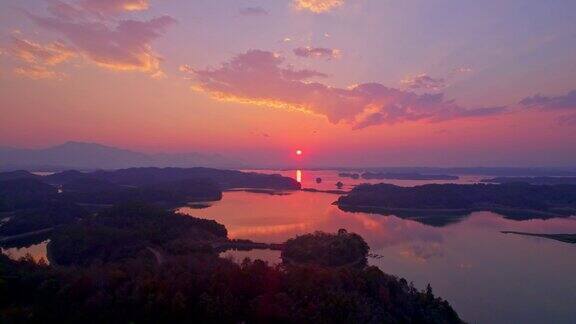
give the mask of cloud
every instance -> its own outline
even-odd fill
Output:
[[[63,62],[75,56],[77,54],[74,50],[59,42],[54,42],[44,45],[39,44],[28,40],[19,38],[15,36],[11,36],[11,43],[10,52],[12,56],[24,62],[32,64],[39,64],[52,66]]]
[[[570,114],[568,115],[564,115],[557,117],[557,119],[556,120],[559,125],[564,126],[576,126],[576,114]]]
[[[244,16],[261,16],[268,15],[269,13],[267,10],[261,7],[244,7],[239,9],[239,13]]]
[[[179,71],[185,73],[193,73],[194,70],[193,69],[190,65],[186,64],[182,64],[184,65],[179,66]]]
[[[544,96],[540,94],[525,98],[520,101],[520,104],[526,107],[532,108],[547,109],[576,109],[576,90],[572,90],[565,95],[555,96]]]
[[[34,80],[47,79],[60,79],[66,76],[65,74],[53,70],[45,66],[41,65],[22,65],[14,69],[14,72],[18,75],[29,78]]]
[[[408,77],[400,81],[402,85],[411,89],[439,90],[445,87],[445,80],[442,78],[434,78],[424,73],[413,77]]]
[[[468,73],[473,72],[473,69],[469,67],[459,67],[454,69],[453,68],[452,73],[455,74],[464,73]]]
[[[53,67],[70,59],[76,56],[76,51],[59,42],[54,42],[43,45],[29,40],[23,39],[13,35],[11,38],[11,43],[9,49],[10,56],[20,62],[19,66],[14,70],[16,74],[33,79],[61,78],[65,74],[54,71]]]
[[[103,14],[126,11],[138,11],[147,10],[149,6],[148,0],[84,0],[81,2],[81,6],[88,10],[98,12]]]
[[[258,50],[250,50],[213,69],[184,69],[192,74],[196,82],[192,89],[204,92],[217,99],[221,100],[280,108],[293,109],[324,116],[332,123],[346,122],[354,128],[362,128],[374,125],[395,123],[420,120],[439,121],[457,118],[479,117],[499,114],[505,111],[505,107],[466,109],[456,104],[451,100],[445,100],[442,94],[424,94],[420,95],[407,91],[387,87],[378,83],[366,83],[347,88],[332,87],[313,80],[313,78],[323,78],[325,74],[312,70],[298,70],[290,65],[286,66],[282,57],[271,52]]]
[[[53,2],[50,10],[51,16],[40,16],[28,13],[28,17],[38,26],[57,33],[73,44],[82,56],[105,68],[123,71],[139,71],[155,76],[163,75],[160,65],[161,58],[152,50],[151,42],[160,37],[168,27],[174,24],[175,20],[169,16],[163,16],[144,21],[128,19],[116,21],[104,18],[94,18],[82,8],[61,2]],[[105,1],[100,5],[105,6],[121,3],[127,5],[131,3],[135,6],[142,1]]]
[[[294,0],[295,7],[299,10],[306,10],[310,11],[314,13],[320,13],[327,12],[343,5],[345,0]]]
[[[329,60],[339,58],[341,54],[340,50],[336,49],[323,48],[315,47],[300,47],[293,50],[294,54],[300,57],[311,58],[324,59]]]
[[[148,0],[80,0],[74,4],[65,2],[60,0],[46,0],[48,4],[47,10],[53,15],[61,19],[85,19],[90,17],[95,18],[105,18],[106,16],[119,14],[123,12],[136,11],[141,11],[149,9],[149,5]]]

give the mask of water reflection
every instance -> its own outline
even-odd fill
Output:
[[[243,170],[249,172],[255,172],[269,174],[280,174],[284,176],[293,178],[302,184],[302,188],[312,188],[320,190],[331,190],[336,189],[336,184],[339,180],[344,183],[343,189],[348,190],[361,183],[379,183],[384,182],[394,184],[400,186],[412,186],[436,183],[440,184],[447,183],[455,183],[464,184],[477,183],[486,176],[463,175],[457,180],[397,180],[361,179],[343,178],[338,176],[338,171],[328,170],[305,170],[299,169],[297,170]],[[319,183],[315,182],[317,177],[323,180]]]
[[[36,244],[32,244],[28,246],[17,247],[5,248],[0,248],[0,253],[4,254],[12,259],[17,260],[26,256],[29,255],[37,262],[43,259],[49,265],[49,261],[47,255],[47,246],[49,239],[44,241]]]
[[[576,268],[576,246],[543,238],[506,235],[499,231],[508,230],[542,233],[576,233],[576,217],[543,220],[539,219],[520,221],[508,219],[490,212],[477,212],[441,226],[431,226],[424,223],[419,218],[413,219],[364,213],[347,213],[330,204],[339,196],[322,193],[297,192],[290,195],[274,196],[243,192],[226,192],[222,201],[209,208],[200,210],[182,209],[195,216],[212,219],[226,225],[232,238],[242,238],[265,242],[282,242],[293,236],[317,230],[336,232],[340,227],[362,235],[372,248],[372,252],[384,256],[380,259],[369,260],[386,272],[404,277],[420,288],[424,288],[427,283],[431,283],[437,293],[449,300],[466,321],[484,323],[501,323],[512,322],[533,323],[540,322],[573,323],[576,319],[576,312],[572,301],[576,300],[576,280],[572,279]],[[259,258],[272,262],[279,262],[279,252],[254,250],[239,252],[227,252],[223,254],[240,260],[245,257]]]

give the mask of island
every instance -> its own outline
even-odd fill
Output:
[[[409,214],[416,216],[427,215],[447,215],[455,217],[468,214],[474,211],[491,211],[501,214],[506,217],[517,219],[564,217],[576,214],[576,185],[532,185],[524,183],[511,183],[502,185],[490,184],[433,184],[410,187],[402,187],[390,184],[365,184],[357,186],[346,195],[341,196],[335,203],[341,209],[347,211],[362,211],[396,215]]]
[[[502,231],[503,234],[513,234],[527,236],[537,237],[549,239],[572,244],[576,244],[576,234],[549,234],[535,233],[531,233],[512,231]]]
[[[553,177],[549,176],[540,176],[538,177],[499,177],[482,179],[481,182],[486,183],[499,183],[497,184],[520,182],[527,183],[537,185],[550,185],[565,184],[569,184],[576,185],[576,177],[572,176],[568,177],[562,176]]]
[[[20,171],[0,173],[0,244],[7,244],[33,237],[44,238],[56,227],[76,222],[88,215],[125,202],[144,202],[165,208],[173,208],[190,204],[205,205],[211,202],[221,200],[223,191],[238,188],[260,192],[275,193],[300,189],[300,184],[291,178],[275,175],[270,175],[237,171],[205,168],[132,168],[108,171],[81,172],[74,169],[46,176],[38,176],[26,171]]]
[[[429,284],[424,290],[418,290],[405,279],[384,273],[378,267],[366,265],[366,258],[369,248],[360,236],[342,230],[337,233],[316,233],[295,238],[283,244],[260,244],[228,239],[226,227],[214,221],[195,218],[143,203],[123,203],[58,228],[49,244],[50,266],[42,261],[36,262],[30,257],[14,261],[0,254],[0,321],[5,322],[57,322],[146,323],[152,322],[255,323],[345,322],[350,323],[382,322],[405,323],[463,323],[447,301],[435,296]],[[218,256],[221,250],[227,248],[248,248],[251,244],[255,247],[281,249],[284,262],[281,266],[272,266],[263,261],[246,259],[238,262]]]
[[[300,189],[300,184],[294,179],[276,174],[265,174],[253,172],[245,172],[233,170],[225,170],[200,167],[190,168],[159,168],[149,167],[147,168],[134,168],[106,171],[102,170],[88,173],[84,173],[76,171],[67,171],[44,177],[45,182],[56,185],[62,185],[73,180],[90,178],[107,181],[119,185],[137,187],[162,183],[167,183],[192,179],[204,179],[212,181],[224,190],[234,188],[253,188],[287,190],[296,190]]]
[[[349,233],[344,229],[340,229],[337,234],[333,234],[321,232],[317,232],[310,234],[301,235],[291,239],[284,243],[281,256],[284,264],[316,265],[332,267],[361,267],[366,266],[369,247],[362,237],[354,233]]]
[[[339,177],[350,178],[355,179],[359,179],[361,174],[355,173],[342,172],[338,174]]]
[[[432,174],[408,173],[389,173],[391,172],[380,173],[366,172],[361,174],[361,178],[368,180],[377,179],[400,180],[457,180],[460,178],[454,175]]]

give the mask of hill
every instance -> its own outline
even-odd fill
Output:
[[[91,170],[98,169],[116,169],[132,167],[192,167],[199,166],[225,168],[240,168],[244,165],[237,161],[231,160],[217,154],[209,155],[198,153],[186,153],[170,154],[166,153],[154,154],[147,154],[94,143],[76,142],[70,142],[43,149],[30,149],[0,148],[0,168],[5,170],[26,169],[52,169],[56,170],[75,169]]]

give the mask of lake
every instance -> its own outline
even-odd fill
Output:
[[[205,209],[184,208],[180,210],[198,217],[213,219],[227,226],[230,237],[270,243],[282,242],[296,235],[318,230],[334,232],[341,228],[362,235],[371,247],[371,252],[383,257],[370,259],[370,263],[379,267],[385,272],[413,281],[416,287],[422,289],[430,282],[436,294],[448,300],[464,320],[474,323],[576,323],[576,245],[540,238],[500,233],[506,230],[540,233],[576,233],[576,217],[543,220],[537,219],[522,221],[511,220],[490,212],[477,212],[445,226],[431,226],[409,219],[364,213],[347,213],[330,204],[338,199],[338,195],[323,193],[297,192],[287,195],[272,195],[244,192],[225,192],[222,200]],[[350,187],[366,180],[341,179],[335,171],[301,171],[303,188],[335,189],[335,183],[340,180]],[[279,251],[253,250],[249,251],[229,251],[222,254],[240,260],[246,257],[263,259],[273,263],[279,262]],[[407,186],[440,182],[436,181],[373,180]],[[475,183],[484,177],[464,176],[456,181],[441,181],[457,183]],[[296,177],[296,171],[263,171]],[[315,181],[316,176],[323,180],[319,186]]]
[[[411,281],[421,290],[430,282],[435,294],[448,300],[465,321],[475,323],[576,323],[576,245],[540,238],[500,233],[506,230],[539,233],[576,233],[576,217],[515,221],[490,212],[476,212],[443,226],[432,226],[410,219],[365,213],[347,213],[332,204],[339,195],[299,191],[284,195],[273,195],[240,191],[225,192],[222,200],[202,209],[180,208],[182,212],[198,217],[216,220],[226,226],[230,237],[269,243],[279,243],[300,234],[316,231],[336,232],[340,228],[360,234],[369,244],[372,252],[382,258],[370,258],[369,262],[387,272]],[[304,171],[298,174],[304,188],[335,189],[336,181],[343,181],[345,191],[362,182],[378,183],[383,182],[406,186],[434,183],[477,183],[483,176],[464,176],[454,181],[358,180],[339,178],[336,171]],[[279,262],[279,251],[253,250],[249,251],[229,251],[222,254],[240,261],[245,257],[258,258],[274,263]],[[46,241],[27,248],[2,250],[16,258],[30,252],[35,258],[46,257]],[[294,170],[283,171],[257,170],[266,173],[278,173],[296,178],[298,173]],[[318,177],[322,178],[320,185],[314,180]]]

